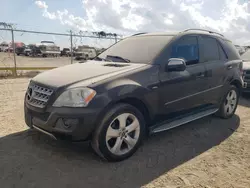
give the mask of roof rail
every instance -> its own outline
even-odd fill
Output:
[[[186,29],[188,30],[184,30],[183,32],[192,31],[202,31],[210,33],[219,35],[223,37],[225,36],[221,34],[220,33],[208,30],[202,29]]]
[[[145,32],[141,32],[143,33],[137,33],[131,36],[143,35],[141,34],[148,34]]]

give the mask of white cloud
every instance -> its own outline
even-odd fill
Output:
[[[35,3],[38,7],[43,9],[47,9],[48,7],[46,3],[47,2],[41,1],[35,1]]]
[[[59,10],[55,12],[48,12],[49,6],[43,1],[36,1],[35,4],[43,10],[43,16],[50,19],[60,21],[60,23],[81,30],[94,30],[98,31],[103,30],[107,32],[114,32],[124,34],[128,34],[137,32],[141,32],[182,30],[188,28],[202,28],[214,30],[222,33],[239,43],[243,43],[245,41],[249,41],[250,37],[250,4],[248,1],[228,0],[168,0],[170,1],[162,0],[87,0],[82,0],[82,4],[84,15],[83,17],[77,17],[65,10]]]

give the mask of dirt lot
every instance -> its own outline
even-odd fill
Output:
[[[18,56],[16,54],[16,58],[17,66],[20,67],[24,66],[28,67],[32,66],[33,67],[39,67],[46,66],[44,67],[55,66],[61,66],[66,65],[71,63],[70,58],[71,57],[34,57]],[[13,58],[13,54],[12,53],[8,53],[0,52],[0,67],[12,67],[14,64]]]
[[[134,188],[135,187],[171,187],[195,187],[210,188],[214,187],[223,188],[235,187],[240,188],[250,188],[250,97],[242,98],[236,114],[232,119],[224,120],[211,116],[172,130],[150,137],[134,156],[124,162],[116,163],[108,163],[101,160],[94,154],[92,153],[88,143],[71,144],[52,140],[46,136],[31,130],[28,131],[25,125],[23,115],[23,98],[29,79],[5,79],[0,81],[0,104],[1,108],[0,121],[0,188],[26,188],[33,187],[37,188],[54,187],[92,187],[96,188],[105,187],[109,188],[114,187]]]
[[[35,57],[17,56],[16,54],[16,59],[17,67],[58,67],[71,64],[71,58],[69,57],[45,57],[47,58],[41,57]],[[0,68],[3,67],[14,67],[13,53],[8,53],[0,52]],[[27,76],[31,76],[31,77],[35,75],[39,72],[41,72],[44,70],[34,71],[28,71],[20,70],[16,73],[20,76],[26,75]],[[11,75],[11,71],[0,70],[0,77],[4,77],[9,76]],[[80,61],[73,60],[73,63],[79,62]]]

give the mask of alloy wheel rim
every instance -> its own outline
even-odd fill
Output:
[[[133,149],[138,141],[140,133],[140,127],[139,120],[133,114],[129,113],[124,113],[119,115],[110,123],[110,124],[107,130],[106,135],[106,145],[110,152],[116,155],[122,155],[127,153]]]
[[[228,94],[226,98],[226,100],[224,104],[224,110],[227,115],[231,115],[234,111],[236,107],[237,99],[237,94],[235,90],[231,90]]]

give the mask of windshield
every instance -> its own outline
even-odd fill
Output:
[[[108,55],[109,56],[118,56],[128,60],[133,63],[150,63],[166,45],[173,37],[174,36],[162,36],[158,35],[160,36],[140,36],[127,38],[117,43],[99,55],[98,57],[102,59],[106,59]]]
[[[241,55],[241,59],[243,60],[250,61],[250,49],[247,49],[246,52]]]

